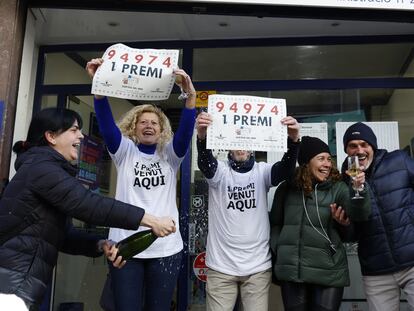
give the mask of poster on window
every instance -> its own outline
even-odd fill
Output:
[[[89,136],[85,135],[80,147],[79,167],[78,174],[78,178],[88,189],[95,190],[99,188],[99,181],[98,177],[100,168],[100,164],[102,157],[103,149],[102,144],[98,141]]]
[[[147,49],[137,49],[131,48],[123,44],[116,44],[111,46],[107,49],[102,57],[104,61],[95,74],[92,85],[92,94],[115,97],[134,100],[164,100],[168,98],[174,85],[175,77],[172,70],[178,66],[179,50]]]
[[[287,151],[287,127],[281,124],[281,119],[286,116],[286,103],[285,99],[279,99],[249,96],[217,95],[210,95],[208,99],[208,113],[212,115],[213,121],[207,130],[207,149],[241,150],[272,151],[284,152]]]

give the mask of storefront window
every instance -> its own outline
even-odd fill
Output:
[[[194,72],[194,81],[262,80],[283,80],[316,79],[361,78],[386,77],[401,77],[401,70],[410,54],[413,44],[409,43],[401,43],[399,44],[373,44],[351,45],[309,45],[261,47],[208,48],[194,49],[194,68],[198,68]]]

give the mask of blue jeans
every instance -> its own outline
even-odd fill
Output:
[[[116,311],[139,311],[143,310],[148,311],[169,311],[172,298],[181,266],[182,251],[174,255],[168,257],[145,259],[132,259],[128,260],[124,267],[120,269],[114,268],[110,263],[110,271],[112,279],[112,288],[115,298]]]

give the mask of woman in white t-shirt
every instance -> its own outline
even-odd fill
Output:
[[[185,103],[177,132],[173,136],[169,121],[165,114],[158,108],[152,105],[142,105],[134,107],[124,116],[117,127],[114,121],[107,97],[95,96],[94,103],[99,126],[110,154],[116,166],[118,175],[116,191],[116,198],[143,208],[154,215],[168,215],[174,219],[178,230],[166,238],[156,240],[149,248],[127,261],[126,265],[121,269],[111,268],[112,283],[115,299],[115,306],[117,311],[138,310],[152,310],[156,311],[169,310],[174,289],[177,281],[182,255],[183,244],[179,229],[179,222],[176,201],[176,182],[177,172],[190,144],[196,116],[195,102],[196,94],[190,77],[181,68],[173,71],[181,80],[179,85],[183,92]],[[110,240],[118,241],[136,232],[111,227],[109,235]],[[102,63],[103,59],[92,59],[86,66],[89,75],[93,77],[97,69]],[[146,229],[141,226],[138,231]]]

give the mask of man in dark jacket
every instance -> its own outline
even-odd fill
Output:
[[[377,138],[370,127],[359,122],[350,126],[346,131],[343,138],[344,149],[348,156],[355,155],[359,157],[360,166],[364,169],[367,182],[370,188],[372,212],[368,221],[355,224],[355,230],[359,244],[358,251],[366,297],[370,310],[380,310],[395,311],[399,310],[400,288],[405,292],[410,309],[414,311],[414,161],[404,152],[399,150],[391,152],[377,148]],[[347,169],[344,162],[343,172]]]

